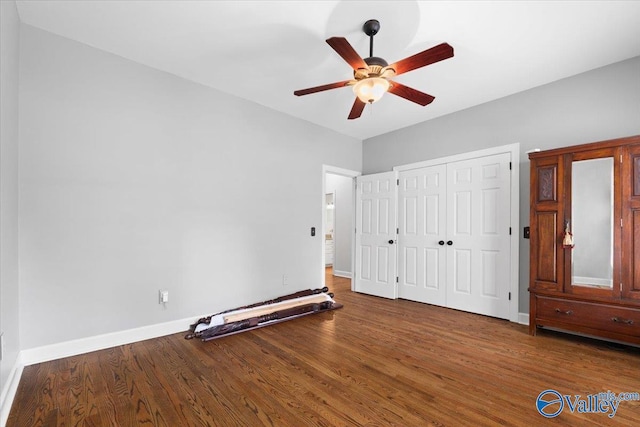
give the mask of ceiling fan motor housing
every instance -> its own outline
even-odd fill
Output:
[[[374,66],[378,66],[381,68],[388,66],[388,65],[387,61],[382,58],[378,57],[367,57],[369,58],[364,58],[364,60],[370,68]]]
[[[362,69],[354,70],[354,79],[358,80],[369,77],[373,77],[382,76],[386,78],[394,76],[390,68],[385,69],[388,65],[387,61],[382,58],[378,57],[369,57],[364,59],[365,63],[369,66],[366,70]]]

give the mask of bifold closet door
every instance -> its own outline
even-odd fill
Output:
[[[398,258],[398,297],[501,318],[509,318],[510,236],[510,153],[501,154],[400,172],[398,217],[399,221]]]
[[[448,191],[447,204],[447,307],[502,318],[509,319],[510,235],[510,153],[495,155],[452,163],[447,166],[447,187]]]
[[[446,187],[446,164],[400,172],[398,218],[399,222],[398,285],[398,294],[400,298],[443,306],[446,306],[446,240],[447,236],[446,223],[447,218]]]
[[[397,239],[396,229],[397,225],[397,176],[396,171],[356,177],[356,257],[355,280],[354,287],[355,291],[377,296],[393,299],[397,298],[396,273]]]

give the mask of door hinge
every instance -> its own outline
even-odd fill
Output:
[[[399,228],[396,229],[396,234],[399,235]]]
[[[397,180],[397,186],[399,186],[400,182],[399,177]]]
[[[620,284],[620,292],[622,292],[623,285],[621,281]]]
[[[508,295],[508,299],[510,302],[511,298],[511,292],[509,292]]]
[[[624,219],[620,218],[620,226],[622,229],[623,225],[623,220]]]
[[[512,227],[509,227],[509,235],[512,235]]]
[[[512,170],[512,162],[509,162],[509,170]]]
[[[399,279],[397,275],[396,277],[396,283],[400,282],[399,281]]]

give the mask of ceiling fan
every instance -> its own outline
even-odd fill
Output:
[[[380,99],[384,93],[388,92],[423,106],[432,102],[435,97],[419,91],[391,80],[395,76],[450,58],[454,55],[452,47],[446,42],[389,65],[383,58],[373,56],[373,38],[380,28],[380,23],[376,20],[367,20],[363,26],[363,30],[370,39],[370,49],[368,58],[361,58],[345,38],[341,37],[331,37],[325,41],[354,69],[354,79],[342,81],[295,91],[293,95],[300,96],[352,85],[356,98],[348,117],[349,120],[359,118],[367,103],[373,103]]]

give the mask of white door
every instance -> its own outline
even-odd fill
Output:
[[[447,173],[446,164],[405,171],[400,173],[398,217],[399,228],[398,267],[398,296],[405,299],[444,306],[446,305],[446,243],[447,238],[446,219],[446,189]]]
[[[356,261],[354,291],[393,299],[397,298],[396,273],[397,236],[396,231],[397,195],[397,172],[382,173],[357,177],[356,198]]]
[[[447,306],[453,308],[501,318],[509,318],[510,234],[510,153],[496,155],[450,163],[447,167],[447,246]]]

